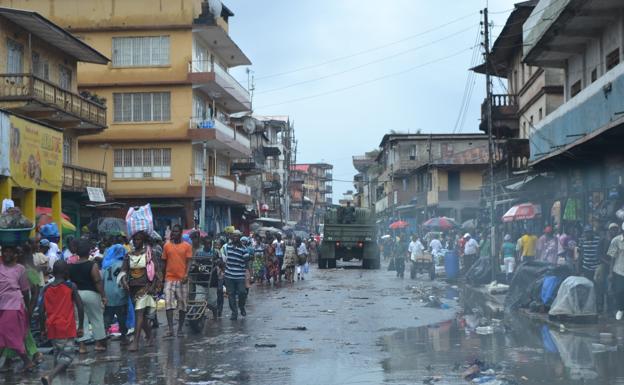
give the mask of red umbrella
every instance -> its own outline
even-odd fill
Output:
[[[38,207],[40,206],[36,207],[36,216],[47,215],[52,216],[52,209],[48,207]],[[63,213],[61,213],[62,218],[68,221],[71,221],[71,218],[67,215]]]
[[[391,224],[390,224],[389,228],[394,230],[397,229],[402,229],[408,227],[409,225],[410,224],[405,221],[400,220],[395,222],[394,222]]]
[[[540,207],[535,205],[531,203],[523,203],[512,207],[504,214],[502,218],[503,222],[509,222],[521,220],[526,220],[533,219],[537,216],[541,215],[541,211]]]
[[[423,223],[423,227],[434,230],[443,231],[450,230],[459,226],[451,219],[446,217],[436,217],[430,219]]]

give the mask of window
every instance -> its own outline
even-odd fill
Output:
[[[63,163],[66,164],[71,165],[73,156],[74,139],[70,137],[64,135],[63,140]]]
[[[72,76],[72,71],[66,67],[62,65],[59,65],[59,83],[58,83],[60,87],[67,90],[71,90]]]
[[[598,69],[594,68],[591,73],[591,81],[592,83],[596,81],[597,79],[597,70]]]
[[[460,199],[460,171],[448,171],[448,199],[451,201],[456,201]]]
[[[410,148],[409,157],[410,160],[416,160],[416,156],[417,152],[416,145],[412,145]]]
[[[33,74],[36,76],[45,80],[49,80],[49,64],[47,60],[42,58],[37,52],[33,52],[32,56],[32,60]]]
[[[528,137],[527,132],[527,126],[526,121],[523,122],[522,133],[522,138],[526,138]]]
[[[138,122],[161,121],[170,121],[170,92],[155,92],[153,93],[113,93],[114,115],[114,122]]]
[[[403,178],[402,181],[402,190],[403,192],[407,192],[408,188],[408,182],[407,178]]]
[[[113,38],[112,45],[112,61],[113,67],[135,67],[162,66],[170,64],[170,47],[169,36],[148,36],[146,37],[125,37]]]
[[[578,94],[581,90],[581,80],[576,81],[571,87],[570,95],[573,97]]]
[[[538,115],[538,121],[541,121],[543,117],[543,109],[541,108],[539,108]]]
[[[23,73],[23,52],[24,54],[23,46],[19,43],[11,39],[7,39],[7,74],[16,74]]]
[[[620,58],[619,47],[611,52],[606,56],[606,70],[608,71],[620,63]]]
[[[167,148],[151,148],[146,149],[114,149],[114,167],[113,172],[114,178],[123,179],[160,178],[171,178],[171,149]]]

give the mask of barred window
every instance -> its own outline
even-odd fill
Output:
[[[134,179],[171,178],[171,148],[147,148],[145,149],[114,149],[114,163],[113,176],[117,179]]]
[[[113,67],[143,67],[168,65],[170,62],[170,43],[169,36],[148,36],[144,37],[117,37],[112,39],[112,61]]]
[[[138,122],[161,121],[170,121],[170,92],[155,92],[151,93],[113,93],[114,114],[113,118],[114,122]]]

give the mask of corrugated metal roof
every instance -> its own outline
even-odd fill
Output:
[[[35,12],[10,8],[0,7],[0,15],[23,28],[35,36],[67,54],[75,58],[79,61],[100,64],[105,64],[109,62],[109,59],[90,46],[86,44],[64,29]]]

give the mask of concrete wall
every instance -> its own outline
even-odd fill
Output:
[[[103,88],[92,87],[88,89],[107,99],[108,108],[107,113],[108,129],[100,134],[89,136],[80,141],[91,142],[136,141],[143,141],[147,138],[156,141],[181,140],[187,137],[187,131],[189,127],[189,120],[192,115],[192,89],[188,86],[165,86],[154,86]],[[167,122],[140,122],[114,123],[114,118],[113,92],[170,92],[171,112],[171,120]]]
[[[161,25],[188,25],[201,13],[201,0],[46,0],[0,0],[0,5],[8,7],[33,10],[53,20],[58,24],[66,28],[88,28],[112,26],[131,26],[135,27]]]
[[[93,84],[139,84],[148,82],[187,82],[188,64],[191,60],[192,54],[192,29],[174,30],[161,28],[149,31],[125,31],[77,33],[87,43],[109,58],[111,61],[107,66],[84,63],[80,65],[79,81],[83,88]],[[169,65],[151,67],[114,67],[112,63],[113,54],[112,49],[112,42],[114,37],[139,37],[141,36],[169,36],[170,46]]]
[[[144,142],[142,143],[127,143],[113,144],[111,148],[103,148],[98,144],[80,143],[81,165],[92,169],[101,170],[104,163],[103,171],[108,173],[108,188],[111,194],[117,197],[146,196],[153,197],[183,197],[187,195],[190,174],[193,172],[192,153],[191,143],[180,142],[176,143],[164,143]],[[171,179],[115,179],[113,174],[114,150],[120,148],[171,148]]]

